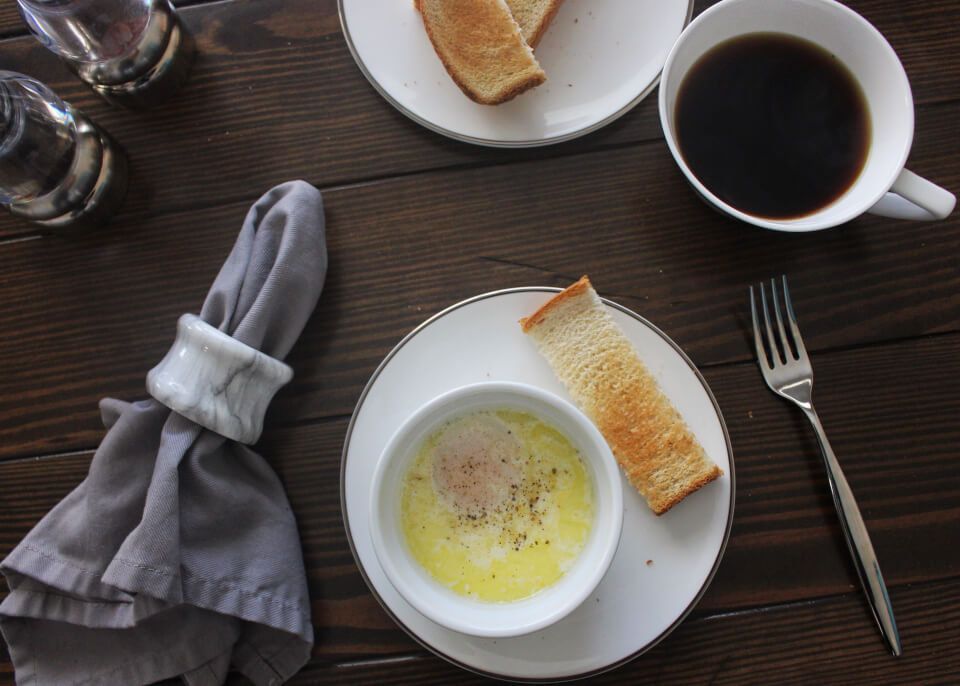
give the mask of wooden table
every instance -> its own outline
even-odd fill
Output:
[[[9,552],[39,518],[81,481],[103,432],[96,404],[101,397],[143,398],[144,374],[167,351],[178,315],[197,310],[251,203],[273,184],[303,177],[325,192],[330,270],[319,306],[289,359],[297,378],[274,401],[260,448],[284,481],[300,527],[312,598],[316,641],[314,660],[290,683],[477,683],[485,680],[437,659],[392,622],[363,582],[343,532],[338,485],[342,444],[353,407],[376,365],[406,333],[431,314],[480,292],[525,285],[565,286],[586,272],[600,291],[653,321],[688,352],[715,393],[731,435],[737,475],[736,512],[724,559],[705,597],[676,631],[647,653],[594,681],[601,683],[944,683],[960,681],[960,408],[960,214],[938,223],[916,223],[865,216],[835,230],[791,236],[748,227],[710,211],[687,187],[662,138],[653,96],[607,128],[574,142],[535,150],[489,150],[448,140],[406,119],[376,94],[352,60],[340,30],[335,0],[232,0],[185,3],[181,16],[198,40],[199,57],[189,85],[179,97],[147,114],[109,108],[27,35],[11,0],[1,0],[0,66],[38,77],[109,130],[127,149],[132,167],[129,196],[113,224],[74,239],[47,235],[3,212],[0,222],[0,555]],[[787,272],[818,380],[818,409],[862,509],[890,590],[905,649],[901,659],[891,657],[880,640],[843,542],[815,441],[801,414],[764,388],[750,343],[747,285]],[[916,135],[909,167],[956,192],[960,190],[960,40],[960,4],[952,0],[854,0],[849,3],[883,31],[904,62],[916,99]],[[12,684],[12,668],[4,656],[0,677]]]

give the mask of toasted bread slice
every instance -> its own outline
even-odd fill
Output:
[[[533,49],[537,46],[560,7],[562,0],[506,0],[513,16],[521,28],[524,39]]]
[[[657,515],[664,513],[685,497],[721,475],[722,471],[707,457],[702,447],[644,365],[632,344],[608,312],[585,275],[577,282],[557,295],[529,317],[521,320],[522,330],[533,338],[539,350],[571,395],[604,436],[630,481],[640,492]]]
[[[512,15],[519,25],[524,39],[531,48],[535,48],[562,4],[562,0],[505,0]],[[418,10],[421,0],[414,0],[414,5]]]
[[[451,77],[466,95],[477,103],[492,105],[500,104],[546,81],[546,76],[534,57],[507,5],[505,0],[419,0],[419,8],[426,30],[435,50]]]

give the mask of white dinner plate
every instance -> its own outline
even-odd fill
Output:
[[[571,400],[529,338],[522,333],[517,320],[532,313],[560,289],[522,288],[491,292],[459,303],[433,316],[405,337],[381,363],[362,393],[347,431],[341,464],[341,504],[347,533],[357,565],[374,595],[400,626],[428,649],[457,665],[486,675],[519,680],[559,680],[577,678],[612,668],[652,647],[678,625],[704,593],[719,564],[731,527],[735,493],[732,451],[722,415],[705,381],[680,348],[649,322],[618,304],[604,301],[666,393],[724,475],[657,518],[630,483],[623,479],[624,519],[620,545],[611,566],[595,592],[578,609],[554,625],[531,634],[504,639],[477,638],[448,630],[418,613],[389,583],[373,551],[368,525],[368,502],[374,467],[388,439],[408,416],[433,397],[462,385],[493,380],[526,382]]]
[[[405,115],[431,129],[458,140],[497,147],[528,147],[555,143],[583,135],[610,123],[640,102],[657,83],[669,51],[692,15],[693,0],[565,0],[536,49],[536,57],[547,74],[547,82],[500,106],[474,104],[456,86],[437,57],[412,0],[339,0],[339,12],[344,36],[359,67],[377,91]]]

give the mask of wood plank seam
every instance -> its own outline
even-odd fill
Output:
[[[601,155],[608,152],[638,149],[648,146],[665,144],[661,135],[629,141],[605,144],[587,148],[589,137],[554,146],[528,151],[512,151],[507,159],[497,158],[429,167],[399,173],[395,172],[354,178],[334,179],[321,185],[308,178],[303,179],[313,184],[324,194],[351,190],[373,185],[394,183],[400,181],[427,177],[439,173],[448,174],[463,173],[501,168],[506,169],[526,164],[534,165],[544,160],[559,160],[581,156]],[[171,203],[162,208],[144,209],[126,212],[122,204],[114,222],[140,221],[184,213],[215,209],[245,202],[252,204],[260,195],[247,193],[234,196],[223,196],[210,203],[194,202],[182,205]],[[45,237],[61,238],[56,234],[34,227],[24,220],[16,232],[0,241],[0,249],[11,240],[33,237]],[[933,101],[916,105],[915,112],[960,106],[960,98],[951,98],[943,101]],[[504,262],[516,266],[530,266],[519,263]]]
[[[869,609],[858,588],[847,593],[818,596],[796,601],[757,606],[729,611],[714,611],[700,615],[696,609],[685,619],[681,626],[698,625],[719,620],[763,615],[774,612],[789,611],[793,609],[827,604],[849,599],[863,605],[865,626],[870,626],[871,620]],[[438,656],[426,649],[420,653],[406,651],[390,655],[380,655],[367,659],[360,657],[354,657],[332,661],[330,667],[344,669],[403,663],[418,659],[431,659]],[[939,587],[948,586],[960,580],[960,575],[921,583],[909,583],[890,586],[891,591],[902,589],[935,589]],[[669,636],[663,640],[669,641]]]

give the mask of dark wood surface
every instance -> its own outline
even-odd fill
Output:
[[[449,141],[409,121],[378,96],[356,67],[342,38],[334,0],[229,0],[213,3],[177,3],[201,51],[190,82],[178,97],[147,114],[115,109],[100,101],[26,33],[12,0],[0,0],[0,66],[39,77],[109,130],[127,149],[133,169],[129,196],[113,223],[72,239],[48,235],[3,212],[0,220],[0,555],[9,552],[37,520],[82,479],[103,432],[96,405],[100,397],[142,398],[145,372],[165,353],[179,314],[197,310],[252,201],[273,184],[302,177],[325,192],[330,271],[320,304],[289,359],[297,374],[272,405],[261,449],[285,483],[301,529],[317,636],[315,659],[291,683],[471,683],[484,681],[433,656],[394,624],[368,591],[351,555],[339,511],[340,453],[352,409],[377,363],[412,327],[446,306],[481,292],[522,285],[562,286],[588,272],[599,291],[652,320],[686,350],[712,386],[730,431],[737,474],[737,503],[731,538],[717,576],[691,616],[650,652],[594,681],[598,683],[954,683],[960,680],[960,398],[960,225],[956,214],[941,223],[915,223],[865,216],[837,229],[804,235],[770,233],[723,218],[696,200],[668,154],[652,97],[606,129],[572,142],[537,150],[492,150]],[[891,593],[906,652],[899,660],[885,653],[844,546],[814,439],[801,415],[767,391],[756,367],[748,332],[747,285],[786,272],[818,378],[817,407],[863,511]],[[882,30],[905,63],[916,101],[916,136],[908,167],[955,192],[960,191],[960,52],[956,35],[960,5],[952,0],[858,0],[848,3]],[[0,661],[0,683],[13,683],[12,667]]]

